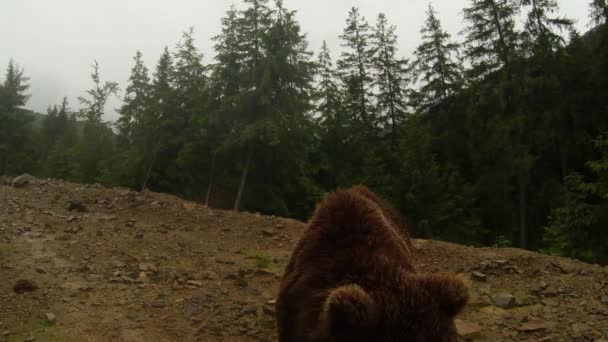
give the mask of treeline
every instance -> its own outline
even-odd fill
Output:
[[[408,60],[398,53],[395,28],[382,13],[371,26],[355,7],[348,13],[338,60],[334,63],[326,43],[317,54],[312,53],[293,11],[285,8],[280,0],[243,0],[242,10],[232,7],[221,21],[221,33],[214,38],[213,63],[205,64],[190,29],[173,49],[165,48],[151,72],[137,53],[116,123],[102,121],[106,101],[119,92],[117,83],[102,81],[97,63],[92,69],[92,86],[79,101],[80,108],[72,111],[67,101],[51,107],[40,129],[33,129],[25,110],[28,79],[12,61],[0,91],[0,174],[32,173],[42,176],[173,193],[195,199],[213,207],[239,209],[306,219],[323,191],[362,182],[391,200],[405,215],[415,235],[481,245],[519,246],[599,262],[608,262],[608,239],[604,236],[608,222],[608,109],[608,6],[605,0],[591,0],[591,18],[595,28],[581,37],[567,18],[559,18],[556,0],[471,0],[462,15],[466,26],[460,43],[443,29],[434,8],[429,6],[419,46]],[[521,31],[515,24],[522,12],[528,17]]]

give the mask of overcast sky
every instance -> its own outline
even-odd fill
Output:
[[[129,75],[133,57],[137,49],[141,50],[148,67],[153,70],[160,53],[164,46],[172,48],[181,37],[181,32],[193,25],[198,46],[204,54],[205,62],[211,61],[213,54],[211,37],[219,33],[221,17],[233,2],[239,5],[240,1],[216,0],[0,0],[0,80],[4,80],[4,71],[8,62],[12,58],[22,67],[31,79],[31,98],[27,107],[44,113],[49,104],[60,103],[62,96],[68,96],[73,108],[77,108],[76,97],[82,95],[90,85],[90,66],[95,59],[99,62],[102,79],[117,81],[124,90]],[[335,55],[339,47],[338,35],[342,32],[348,11],[353,6],[357,6],[372,26],[379,12],[386,12],[391,23],[396,25],[398,30],[400,53],[408,57],[419,43],[419,31],[424,21],[429,0],[284,0],[285,6],[298,11],[298,19],[303,29],[307,34],[311,49],[318,50],[323,40],[327,40]],[[468,5],[469,0],[433,0],[434,5],[444,26],[455,38],[460,39],[457,33],[462,30],[461,9]],[[588,0],[558,0],[563,14],[577,21],[577,28],[582,32],[587,29]],[[107,119],[114,120],[116,113],[111,109],[120,106],[119,100],[113,100],[107,108]]]

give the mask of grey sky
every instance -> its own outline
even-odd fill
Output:
[[[99,62],[102,79],[117,81],[123,90],[132,65],[132,58],[137,49],[141,50],[148,67],[153,70],[162,49],[167,45],[172,49],[181,36],[181,32],[194,25],[198,46],[205,55],[205,62],[209,62],[213,56],[211,37],[219,32],[221,18],[232,3],[241,1],[206,0],[0,0],[0,70],[3,74],[10,57],[14,59],[26,72],[31,79],[31,97],[28,107],[43,113],[49,104],[59,103],[63,96],[67,96],[73,108],[77,108],[76,97],[81,96],[90,85],[90,66],[95,58]],[[397,25],[401,55],[409,56],[419,42],[419,31],[424,21],[429,0],[284,0],[286,8],[298,10],[298,18],[308,37],[310,48],[317,51],[324,39],[336,55],[339,47],[338,35],[342,32],[348,11],[353,6],[357,6],[372,26],[379,12],[385,12],[391,23]],[[434,0],[433,4],[438,12],[444,26],[456,39],[460,39],[457,33],[462,29],[461,10],[468,5],[469,0]],[[558,0],[563,13],[576,20],[578,29],[583,32],[587,27],[588,0]],[[107,119],[116,119],[113,109],[121,103],[114,99],[107,108]]]

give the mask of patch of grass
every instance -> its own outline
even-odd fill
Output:
[[[255,258],[257,267],[263,269],[268,268],[271,262],[269,258],[263,255],[256,255]]]

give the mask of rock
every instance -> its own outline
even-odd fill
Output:
[[[533,332],[547,329],[547,327],[544,323],[536,322],[528,322],[530,323],[525,323],[520,326],[517,330],[523,332]]]
[[[138,231],[134,236],[135,239],[142,239],[144,238],[144,234],[143,231]]]
[[[53,313],[46,313],[45,316],[46,320],[50,323],[55,323],[56,321],[56,315]]]
[[[143,272],[150,272],[155,273],[157,270],[156,266],[152,263],[148,263],[144,262],[139,264],[138,265],[139,270]]]
[[[15,284],[13,288],[14,292],[20,294],[26,293],[28,292],[32,292],[38,289],[37,285],[31,281],[27,280],[20,280],[15,283]]]
[[[24,342],[33,342],[37,340],[38,339],[34,336],[30,336],[26,338],[25,337]]]
[[[492,295],[491,298],[495,305],[501,308],[506,309],[512,308],[516,306],[517,305],[517,301],[515,297],[513,295],[505,293],[498,293],[500,294]]]
[[[482,328],[479,324],[458,319],[454,320],[454,321],[458,335],[464,338],[468,338],[472,337],[480,332],[481,332]]]
[[[197,280],[188,280],[187,283],[189,285],[200,287],[201,287],[205,284],[201,281]]]
[[[2,336],[3,336],[5,337],[10,335],[11,333],[11,332],[7,330],[2,332]]]
[[[265,229],[262,231],[262,235],[266,237],[272,237],[276,235],[276,233],[271,229]]]
[[[485,281],[487,280],[487,276],[483,273],[478,271],[473,271],[472,274],[473,279],[480,281]]]
[[[603,295],[600,297],[600,301],[603,305],[604,304],[608,305],[608,295]]]
[[[85,212],[87,211],[87,207],[80,201],[76,200],[69,200],[66,206],[66,210],[69,211]]]
[[[19,176],[12,179],[11,184],[12,186],[17,188],[26,186],[27,185],[33,182],[35,179],[34,177],[28,174],[23,174]]]

